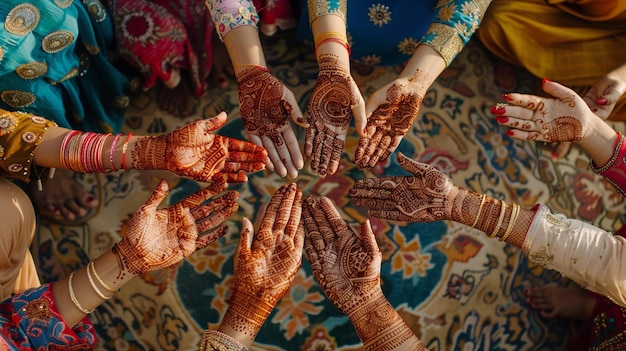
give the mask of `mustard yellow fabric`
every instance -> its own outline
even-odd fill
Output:
[[[603,76],[626,62],[626,1],[608,0],[494,0],[488,9],[478,31],[478,36],[489,50],[506,61],[526,68],[537,77],[550,79],[581,91],[580,87],[590,86]],[[617,114],[625,114],[624,107],[626,100],[623,96],[611,117]]]

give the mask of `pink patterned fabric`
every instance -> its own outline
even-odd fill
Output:
[[[613,156],[606,165],[599,167],[593,162],[591,162],[591,169],[596,173],[602,176],[611,184],[624,196],[626,196],[626,143],[624,143],[624,135],[617,131],[618,136],[618,140],[615,147]]]

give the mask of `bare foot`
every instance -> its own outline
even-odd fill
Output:
[[[539,310],[542,317],[549,318],[563,318],[582,321],[587,319],[591,315],[596,300],[588,294],[589,293],[578,286],[574,285],[569,287],[553,286],[533,287],[524,292],[527,296],[527,301],[531,304],[532,308]]]
[[[161,109],[173,115],[183,118],[192,114],[197,104],[197,102],[192,93],[191,82],[186,72],[181,70],[180,75],[180,81],[176,86],[169,88],[163,85],[158,92],[158,104]]]
[[[228,77],[232,75],[233,67],[225,46],[219,39],[214,32],[211,43],[212,47],[212,65],[209,77],[210,82],[215,86],[222,88],[226,88],[229,83]]]
[[[95,209],[98,205],[98,200],[73,178],[71,171],[56,169],[53,179],[46,179],[42,191],[38,191],[36,182],[31,182],[31,199],[38,209],[38,214],[43,217],[52,221],[56,222],[64,220],[70,222],[79,220],[87,215],[91,209]]]

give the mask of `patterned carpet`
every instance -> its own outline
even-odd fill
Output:
[[[562,283],[560,274],[529,263],[517,248],[495,241],[470,228],[452,223],[398,225],[371,219],[383,254],[382,275],[383,291],[418,336],[433,350],[560,350],[576,326],[566,321],[544,319],[526,303],[523,289],[534,284]],[[494,59],[474,40],[429,90],[415,124],[398,150],[420,161],[430,163],[451,176],[456,184],[529,207],[538,202],[546,203],[555,211],[591,222],[611,231],[622,224],[625,202],[608,184],[589,170],[587,157],[575,147],[564,160],[552,160],[547,145],[516,141],[505,135],[488,110],[505,91],[531,92],[538,84],[528,73]],[[242,215],[253,219],[278,187],[288,181],[271,172],[253,174],[247,184],[230,186],[240,192],[240,211],[229,222],[229,234],[175,267],[138,277],[92,315],[100,341],[97,350],[196,350],[204,328],[217,326],[227,307],[229,292],[234,280],[232,262]],[[147,198],[162,176],[169,178],[171,189],[170,204],[201,187],[195,182],[159,172],[132,172],[77,177],[99,197],[102,207],[87,225],[72,227],[42,225],[33,246],[42,276],[51,281],[83,265],[113,245],[124,233],[126,221]],[[311,274],[310,268],[305,261],[286,296],[281,300],[256,339],[253,350],[359,350],[360,342],[349,321],[327,300]],[[139,134],[161,134],[200,117],[209,119],[223,109],[229,113],[229,122],[218,133],[243,139],[235,84],[232,80],[229,89],[212,89],[200,100],[195,116],[182,120],[157,109],[153,93],[136,96],[126,115],[124,131]],[[365,211],[352,205],[346,193],[355,180],[374,175],[405,175],[393,157],[370,171],[358,171],[351,161],[357,142],[357,134],[351,128],[339,172],[322,180],[305,169],[295,181],[305,193],[330,196],[348,222],[357,225],[367,217]],[[303,111],[315,83],[317,68],[311,48],[293,42],[289,33],[281,33],[265,41],[271,71],[296,93]],[[353,72],[366,97],[391,80],[398,71],[394,68]]]

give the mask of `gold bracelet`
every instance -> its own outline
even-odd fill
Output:
[[[98,282],[99,283],[107,290],[111,292],[118,292],[119,290],[120,289],[116,290],[111,288],[105,283],[104,282],[97,273],[95,269],[95,265],[94,261],[90,261],[90,267],[87,267],[91,269],[93,274]]]
[[[72,271],[69,276],[68,283],[68,285],[70,297],[76,308],[80,310],[83,314],[88,314],[92,313],[95,309],[90,311],[82,307],[78,301],[74,293],[74,291],[72,285],[72,280],[75,273],[75,271]]]
[[[513,229],[515,221],[516,221],[520,211],[520,207],[518,204],[514,203],[512,205],[512,211],[507,228],[505,232],[502,237],[499,238],[500,241],[505,241],[508,236],[509,236]]]
[[[334,31],[327,31],[314,38],[315,47],[319,46],[319,44],[325,40],[333,38],[335,39],[339,39],[344,42],[348,44],[348,40],[346,35],[342,33]]]
[[[502,224],[505,211],[505,207],[506,205],[504,201],[502,200],[500,200],[501,205],[500,214],[498,218],[496,226],[494,229],[494,230],[490,236],[488,237],[493,238],[494,238],[499,230]]]
[[[485,203],[486,197],[487,197],[485,193],[484,195],[483,193],[480,205],[477,212],[476,217],[471,227],[475,228],[480,218],[480,214],[482,210]]]
[[[91,271],[90,270],[88,266],[87,271],[87,276],[90,284],[94,290],[103,300],[107,300],[111,298],[113,296],[107,296],[103,293],[102,292],[98,286],[97,286],[92,277]],[[88,265],[93,265],[92,261],[90,261]]]

